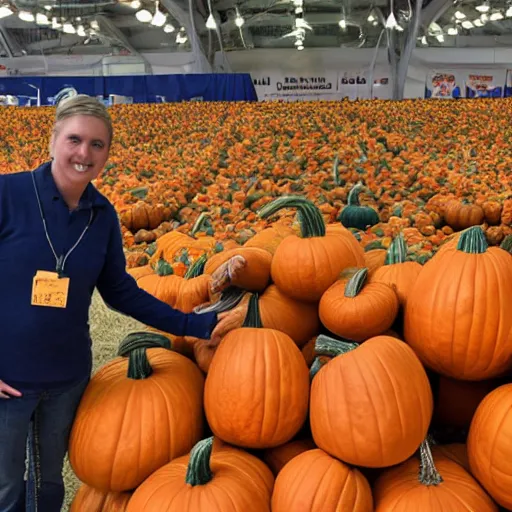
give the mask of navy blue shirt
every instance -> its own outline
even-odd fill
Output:
[[[92,364],[91,345],[88,320],[92,294],[96,286],[104,300],[110,307],[152,327],[177,335],[188,335],[208,340],[217,321],[216,313],[186,314],[172,308],[139,288],[135,281],[127,272],[118,217],[112,204],[89,183],[76,210],[70,211],[57,188],[51,172],[51,163],[46,163],[33,172],[47,224],[48,233],[57,255],[66,254],[79,238],[89,221],[92,208],[93,220],[84,237],[67,259],[64,270],[65,275],[70,278],[67,308],[57,308],[31,305],[32,281],[37,271],[56,271],[56,260],[46,237],[30,171],[0,176],[0,380],[19,389],[41,389],[70,384],[86,378],[90,373]]]

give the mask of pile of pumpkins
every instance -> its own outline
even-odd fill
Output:
[[[118,356],[99,370],[92,378],[79,407],[70,440],[70,463],[83,484],[74,500],[71,511],[186,512],[355,512],[466,511],[489,512],[512,507],[512,384],[508,384],[512,368],[512,258],[509,239],[503,247],[490,247],[481,228],[476,225],[455,235],[425,264],[407,260],[407,247],[402,236],[398,235],[388,249],[364,251],[354,234],[340,224],[326,224],[319,209],[304,197],[286,196],[265,205],[258,214],[270,220],[283,208],[296,208],[298,225],[275,222],[243,245],[201,253],[184,276],[174,275],[166,262],[178,251],[211,242],[171,232],[158,239],[154,265],[130,271],[141,287],[184,312],[218,311],[225,334],[218,346],[207,340],[169,335],[152,329],[131,334],[120,343]],[[457,443],[442,443],[451,431],[461,437]]]

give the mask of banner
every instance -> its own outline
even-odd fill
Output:
[[[306,72],[299,74],[282,72],[277,71],[265,71],[252,74],[253,82],[259,101],[270,100],[297,101],[298,100],[331,100],[339,98],[337,90],[337,72]]]
[[[506,79],[501,70],[485,70],[487,71],[479,72],[469,73],[465,80],[467,98],[498,98],[503,97],[503,85]]]
[[[259,101],[272,100],[292,101],[307,100],[340,100],[344,98],[354,99],[369,99],[372,89],[369,83],[370,70],[330,71],[322,72],[286,73],[275,70],[252,73],[253,82]],[[374,71],[373,98],[391,99],[391,81],[389,73],[378,69]]]
[[[353,100],[358,99],[391,99],[392,95],[392,87],[390,73],[377,68],[373,74],[373,88],[371,85],[370,70],[368,69],[339,72],[339,77],[338,84],[341,97]]]
[[[447,71],[431,71],[427,76],[425,98],[450,99],[461,97],[461,89],[457,82],[455,73]]]

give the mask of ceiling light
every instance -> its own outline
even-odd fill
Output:
[[[437,32],[442,31],[440,25],[434,22],[430,25],[429,29],[432,31]]]
[[[373,22],[375,19],[376,18],[372,15],[374,14],[370,14],[367,19],[368,22]]]
[[[48,11],[50,11],[54,8],[50,5],[44,5],[44,9]]]
[[[491,21],[495,21],[502,20],[504,17],[503,13],[499,11],[495,12],[490,15],[490,19]]]
[[[468,29],[470,29],[474,27],[473,23],[471,21],[467,20],[462,23],[463,28]]]
[[[480,19],[484,24],[488,22],[489,20],[489,15],[485,13],[480,16]]]
[[[339,21],[339,25],[344,31],[347,27],[347,23],[345,18],[343,18]]]
[[[397,29],[398,25],[398,24],[395,17],[393,12],[391,12],[391,13],[387,19],[385,26],[385,28],[392,29]]]
[[[83,25],[79,25],[76,31],[77,35],[81,37],[86,37],[87,33],[86,35],[85,29]]]
[[[450,27],[449,29],[448,27],[447,34],[453,36],[459,35],[458,34],[458,29],[455,27]]]
[[[164,30],[165,33],[171,33],[175,31],[175,27],[170,23],[169,23],[165,25],[163,30]]]
[[[62,24],[60,23],[56,17],[52,18],[52,29],[58,29],[62,27]]]
[[[206,28],[210,29],[211,30],[215,30],[217,27],[217,25],[212,13],[210,13],[207,19],[206,24]]]
[[[76,33],[76,29],[75,28],[71,23],[67,22],[65,24],[64,22],[62,29],[64,33],[70,34],[74,34]]]
[[[141,7],[141,3],[140,0],[134,0],[129,4],[131,8],[135,9],[139,9]]]
[[[512,4],[507,10],[505,14],[508,17],[512,17]]]
[[[9,16],[13,14],[13,11],[7,6],[0,6],[0,18],[3,18]]]
[[[45,14],[41,13],[37,13],[36,16],[36,24],[41,25],[51,24],[48,18]]]
[[[482,20],[478,18],[473,21],[474,26],[478,27],[482,27],[484,26],[484,22],[480,21]]]
[[[97,20],[92,20],[90,23],[91,28],[95,30],[99,30],[100,29],[99,24]]]
[[[159,6],[157,1],[155,12],[155,13],[152,19],[151,24],[158,27],[162,27],[166,22],[167,16],[159,10]]]
[[[304,48],[304,46],[302,45],[298,46],[297,45],[297,49],[298,51],[302,51]]]
[[[34,15],[30,12],[26,11],[20,11],[18,15],[19,19],[26,22],[33,22],[35,19]]]
[[[442,34],[440,34],[436,36],[436,38],[440,43],[441,41],[441,43],[445,41],[444,35]]]
[[[238,28],[242,27],[245,22],[244,18],[241,15],[237,6],[236,10],[236,13],[235,24]],[[294,11],[297,13],[297,9],[303,9],[299,7]]]
[[[454,16],[456,17],[454,18],[461,20],[466,18],[466,16],[463,12],[459,11],[456,11]]]
[[[427,45],[428,44],[426,36],[425,35],[421,38],[421,42],[423,45]]]
[[[488,2],[486,1],[481,4],[475,7],[479,12],[487,12],[490,10],[490,6]]]
[[[137,20],[144,23],[148,23],[153,19],[153,15],[147,10],[143,9],[136,12],[135,16]]]

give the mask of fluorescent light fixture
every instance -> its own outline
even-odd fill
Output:
[[[475,7],[475,9],[483,13],[483,12],[487,12],[491,9],[490,8],[489,2],[486,1],[481,4]]]
[[[13,11],[7,6],[0,6],[0,18],[3,18],[9,16],[13,14]]]
[[[135,16],[137,20],[144,23],[148,23],[153,19],[153,15],[147,10],[143,9],[136,12]]]
[[[37,13],[36,16],[36,24],[41,25],[46,25],[51,23],[46,15],[46,14],[41,13]]]
[[[26,22],[33,22],[35,19],[34,15],[31,12],[27,11],[20,11],[18,15],[19,19]]]
[[[154,15],[152,19],[151,24],[158,27],[162,27],[166,22],[167,18],[167,16],[163,13],[157,7]]]
[[[207,19],[206,24],[206,28],[210,29],[211,30],[215,30],[217,27],[217,25],[212,13],[210,13]]]
[[[499,11],[495,12],[490,15],[490,19],[491,21],[495,21],[502,20],[504,17],[503,13]]]
[[[71,23],[67,22],[65,24],[64,22],[62,29],[64,33],[70,34],[74,34],[76,33],[76,29],[75,28]]]

